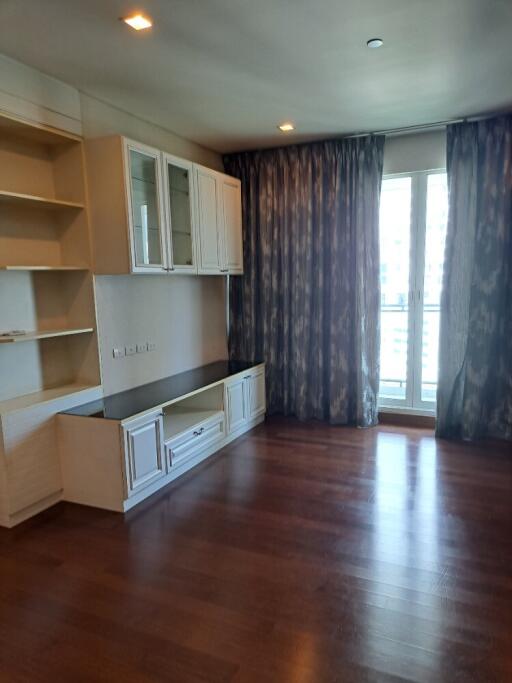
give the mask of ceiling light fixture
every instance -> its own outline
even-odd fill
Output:
[[[295,125],[290,122],[287,122],[283,123],[278,126],[279,130],[286,133],[295,130]]]
[[[380,48],[383,44],[383,40],[380,38],[372,38],[367,41],[367,47],[371,49],[373,49]]]
[[[139,13],[125,17],[120,18],[132,28],[137,31],[143,30],[152,27],[152,21],[147,17]]]

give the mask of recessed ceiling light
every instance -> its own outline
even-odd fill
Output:
[[[286,122],[281,124],[277,127],[283,132],[290,132],[294,130],[295,130],[295,125],[290,122]]]
[[[137,31],[138,31],[152,27],[152,21],[147,17],[139,13],[126,17],[123,17],[122,20],[127,24]]]
[[[367,47],[373,49],[380,48],[383,44],[383,40],[380,38],[372,38],[367,41]]]

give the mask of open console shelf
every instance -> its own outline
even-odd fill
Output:
[[[224,415],[223,411],[215,410],[196,410],[178,407],[164,411],[163,423],[164,427],[164,439],[167,441],[177,437],[188,431],[196,429],[200,429],[202,424],[212,419],[219,417],[223,420]]]

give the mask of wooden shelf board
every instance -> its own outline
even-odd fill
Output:
[[[81,142],[81,137],[72,133],[50,126],[27,120],[17,118],[5,112],[0,112],[0,131],[4,134],[23,139],[28,141],[52,146],[57,145],[77,143]]]
[[[46,265],[10,265],[0,264],[0,270],[15,271],[88,271],[89,267],[85,266],[63,265],[56,266]]]
[[[34,406],[61,398],[70,395],[95,389],[101,391],[101,385],[89,385],[77,383],[72,383],[64,385],[42,390],[10,399],[0,401],[0,415]],[[90,401],[95,400],[95,397],[91,398],[84,395],[84,403]]]
[[[6,191],[0,190],[0,202],[15,204],[29,205],[53,210],[62,209],[75,209],[79,210],[84,208],[84,204],[80,203],[33,195]]]
[[[164,437],[165,441],[175,437],[195,426],[200,424],[206,420],[222,412],[221,410],[182,408],[173,405],[172,409],[168,409],[164,414],[163,420],[164,422]]]
[[[0,335],[0,344],[25,342],[58,337],[69,336],[87,333],[92,333],[95,329],[91,327],[85,328],[67,328],[51,330],[44,330],[28,332],[22,335],[6,335],[4,336]]]

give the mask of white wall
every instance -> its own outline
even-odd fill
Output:
[[[108,393],[113,393],[219,359],[227,357],[226,343],[224,299],[224,278],[216,276],[173,276],[133,275],[129,276],[97,276],[96,281],[96,295],[98,316],[101,321],[100,336],[100,352],[102,356],[103,384]],[[113,359],[112,348],[132,344],[143,343],[153,341],[156,345],[155,351]]]
[[[384,154],[384,174],[400,173],[445,168],[446,164],[446,133],[444,129],[421,133],[390,136],[386,138]]]

